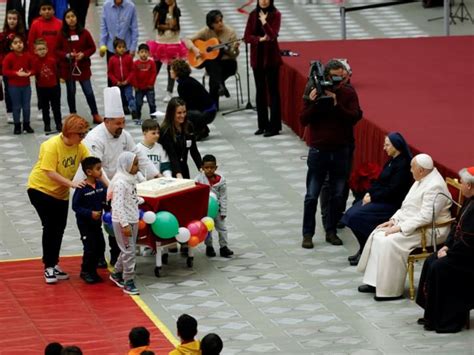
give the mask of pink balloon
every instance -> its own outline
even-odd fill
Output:
[[[191,236],[199,236],[200,227],[199,223],[203,223],[201,221],[197,220],[193,220],[186,226],[190,232]]]

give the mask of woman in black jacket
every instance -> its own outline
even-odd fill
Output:
[[[410,164],[412,157],[410,150],[405,140],[401,134],[397,132],[393,132],[388,134],[385,138],[384,149],[390,158],[384,166],[380,175],[363,197],[363,199],[355,203],[350,209],[346,211],[341,221],[352,230],[360,245],[359,251],[354,255],[348,258],[351,265],[357,265],[362,251],[369,236],[376,226],[389,219],[399,208],[410,187],[412,180],[410,169]]]

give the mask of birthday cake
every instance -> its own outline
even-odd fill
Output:
[[[140,183],[136,185],[138,195],[144,197],[157,197],[180,191],[185,190],[191,188],[195,186],[194,180],[186,179],[182,179],[163,177],[158,178],[150,180]]]

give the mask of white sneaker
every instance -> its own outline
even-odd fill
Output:
[[[54,268],[54,273],[55,277],[59,280],[65,280],[69,279],[69,275],[60,268],[59,265],[56,265]]]
[[[167,92],[163,99],[163,102],[167,103],[171,100],[172,96],[172,93],[168,92]]]
[[[158,110],[155,112],[150,114],[150,116],[154,117],[161,118],[165,117],[165,112],[159,111]]]
[[[47,284],[50,284],[57,283],[58,280],[55,274],[55,272],[54,268],[50,267],[49,267],[45,269],[44,274],[45,280]]]
[[[8,125],[9,124],[13,124],[14,122],[13,118],[12,113],[7,112],[6,115]]]

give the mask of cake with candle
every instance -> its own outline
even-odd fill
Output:
[[[144,197],[157,197],[177,192],[191,188],[195,186],[194,180],[186,179],[181,179],[165,177],[162,177],[150,180],[140,183],[136,185],[138,195]]]

